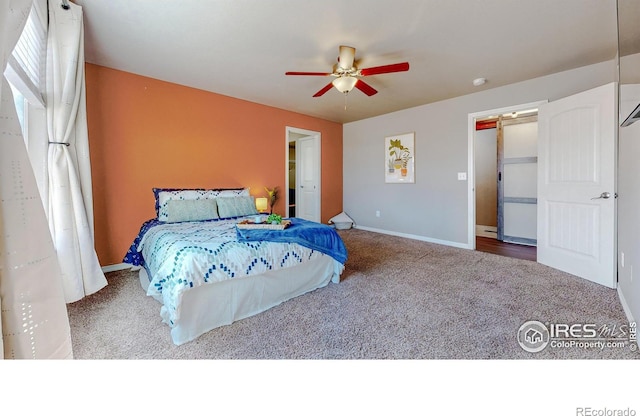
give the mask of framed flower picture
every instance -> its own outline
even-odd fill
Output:
[[[412,132],[393,136],[385,137],[385,183],[415,183],[415,133]]]

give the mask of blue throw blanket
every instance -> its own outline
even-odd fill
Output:
[[[290,218],[291,224],[283,230],[253,229],[241,229],[236,227],[238,240],[242,242],[267,240],[265,241],[295,243],[319,251],[332,257],[340,263],[345,264],[347,257],[347,252],[343,241],[337,232],[330,226],[298,218]]]

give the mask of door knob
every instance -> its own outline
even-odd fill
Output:
[[[609,192],[602,192],[600,196],[592,198],[591,198],[592,200],[599,199],[609,199],[611,195],[610,194]]]

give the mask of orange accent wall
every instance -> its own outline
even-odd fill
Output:
[[[250,187],[253,196],[265,196],[264,187],[279,187],[282,196],[273,211],[284,215],[286,154],[286,126],[321,132],[322,177],[321,217],[323,222],[342,211],[342,139],[342,124],[271,107],[91,64],[86,64],[87,115],[92,167],[96,249],[101,265],[120,264],[144,221],[155,217],[153,187],[193,188]]]

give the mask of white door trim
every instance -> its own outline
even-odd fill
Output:
[[[468,239],[466,248],[473,250],[476,248],[475,240],[476,232],[476,210],[475,187],[475,147],[474,143],[475,131],[475,120],[478,118],[483,118],[495,115],[526,110],[539,107],[540,105],[548,102],[548,100],[540,101],[500,108],[482,111],[468,114],[468,172],[467,176],[468,186]]]

